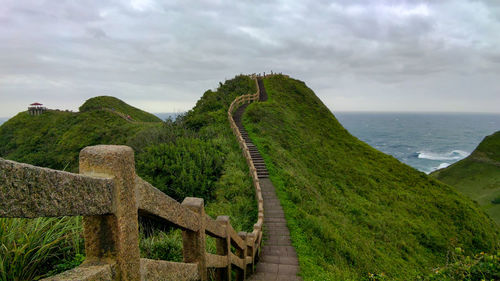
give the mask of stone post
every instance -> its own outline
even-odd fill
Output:
[[[230,255],[231,251],[231,241],[230,234],[228,228],[230,220],[229,216],[218,216],[216,221],[220,222],[220,224],[224,225],[226,232],[226,239],[216,239],[216,246],[217,254],[227,256],[228,265],[227,268],[221,268],[216,270],[216,281],[231,281],[231,259]]]
[[[182,203],[182,205],[188,208],[199,215],[200,230],[194,231],[184,230],[182,234],[183,240],[183,255],[185,263],[198,263],[198,270],[201,281],[207,281],[208,279],[206,264],[206,248],[205,225],[205,220],[204,201],[202,198],[186,197]]]
[[[111,263],[116,262],[117,268],[117,280],[140,281],[140,260],[138,222],[138,209],[135,188],[135,172],[134,151],[128,146],[98,145],[84,148],[80,153],[79,166],[81,174],[97,177],[112,178],[115,184],[113,199],[113,213],[109,215],[97,216],[84,216],[83,221],[86,257],[86,263],[102,262]]]

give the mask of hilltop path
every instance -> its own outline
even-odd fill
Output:
[[[249,280],[256,281],[294,281],[303,280],[296,275],[299,271],[299,266],[297,254],[291,243],[290,234],[286,224],[286,221],[283,210],[272,183],[269,179],[269,174],[266,168],[264,161],[257,148],[249,138],[247,133],[242,124],[242,115],[248,104],[245,104],[238,108],[233,115],[234,120],[240,131],[250,151],[252,159],[256,167],[262,192],[264,203],[265,216],[264,221],[265,237],[260,260],[257,264],[256,270]],[[258,78],[258,84],[260,91],[260,101],[267,101],[267,94],[263,84],[262,79]]]
[[[155,123],[156,122],[151,122],[137,121],[133,119],[128,115],[124,113],[120,112],[116,110],[104,107],[101,109],[106,111],[117,115],[126,121],[130,123],[139,124]]]

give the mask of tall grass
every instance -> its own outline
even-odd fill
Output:
[[[81,235],[81,218],[77,217],[64,217],[62,218],[13,219],[0,218],[0,280],[4,281],[37,280],[57,271],[55,267],[63,261],[72,261],[76,255],[81,255],[83,251],[83,239]]]
[[[181,230],[179,229],[174,229],[167,232],[157,230],[153,230],[149,235],[146,235],[145,231],[141,229],[140,236],[140,245],[141,257],[158,260],[166,260],[170,261],[181,262],[183,258],[182,253],[182,246],[183,248]]]

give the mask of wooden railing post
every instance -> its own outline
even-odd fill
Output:
[[[140,281],[140,259],[138,225],[138,209],[135,188],[135,172],[134,151],[129,147],[123,146],[99,145],[84,148],[80,153],[79,166],[81,174],[97,177],[113,178],[115,184],[112,214],[100,216],[84,216],[83,220],[86,256],[86,263],[99,262],[116,263],[117,269],[117,280]],[[90,196],[87,200],[93,200]]]
[[[220,222],[220,224],[224,225],[226,232],[226,239],[217,239],[216,244],[217,254],[227,256],[228,265],[227,268],[221,268],[216,270],[216,275],[217,281],[231,281],[231,255],[230,257],[231,251],[231,241],[230,234],[228,230],[228,225],[229,227],[230,220],[229,216],[218,216],[216,221]]]
[[[254,233],[247,233],[247,251],[246,256],[252,258],[252,263],[247,266],[247,274],[250,273],[254,273],[255,260],[253,255],[255,247],[255,241],[256,241]]]
[[[260,248],[262,241],[262,226],[261,222],[254,224],[254,232],[256,232],[257,233],[255,239],[255,244],[256,250],[255,248],[254,264],[258,262],[260,258]]]
[[[200,230],[194,231],[184,230],[182,234],[183,240],[183,252],[184,262],[189,263],[198,263],[198,270],[201,281],[205,281],[208,280],[207,270],[206,265],[206,247],[205,224],[205,218],[204,201],[202,198],[186,197],[182,203],[182,205],[188,208],[199,215]]]
[[[246,257],[247,249],[246,244],[247,246],[247,241],[246,236],[247,238],[247,233],[245,232],[239,232],[238,235],[244,242],[244,246],[245,245],[243,249],[236,248],[236,254],[238,257],[243,259],[244,263],[243,269],[241,269],[237,268],[236,273],[236,281],[244,281],[246,277]]]

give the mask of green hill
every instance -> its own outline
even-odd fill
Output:
[[[435,178],[456,188],[460,191],[479,203],[500,227],[500,131],[497,132],[486,137],[472,153],[466,158],[444,169],[439,170],[431,174]]]
[[[416,280],[431,273],[431,269],[445,264],[456,247],[462,247],[468,254],[483,251],[493,251],[498,248],[499,234],[493,222],[474,202],[451,187],[441,183],[358,140],[342,127],[330,111],[303,82],[282,76],[273,76],[263,80],[269,96],[268,102],[250,104],[244,115],[244,124],[251,138],[264,157],[285,212],[293,243],[297,250],[304,280],[380,280],[382,274],[391,280]]]
[[[80,112],[85,112],[93,110],[107,109],[120,115],[124,117],[130,116],[130,120],[134,121],[143,122],[158,122],[163,121],[152,114],[139,109],[129,105],[121,100],[114,97],[108,96],[98,96],[88,100],[79,108]]]
[[[110,97],[95,97],[87,101],[81,108],[81,112],[77,113],[54,110],[49,110],[38,116],[32,116],[25,112],[21,112],[0,126],[0,157],[41,166],[57,169],[65,169],[69,171],[77,171],[78,153],[84,146],[99,144],[125,144],[139,132],[147,128],[161,126],[161,120],[148,113],[130,106],[118,99]],[[134,116],[134,120],[150,120],[155,122],[147,123],[131,122],[119,114],[108,109],[113,106],[118,111]]]
[[[77,171],[79,151],[85,146],[99,144],[128,144],[135,150],[136,170],[139,175],[170,196],[181,201],[187,196],[201,197],[205,199],[205,210],[210,216],[229,215],[233,227],[238,231],[251,231],[257,218],[254,190],[245,159],[228,123],[227,110],[230,104],[237,96],[255,92],[255,82],[247,76],[240,75],[223,83],[215,91],[207,90],[194,108],[174,121],[158,122],[146,122],[148,113],[135,112],[131,107],[114,98],[100,97],[91,99],[82,106],[80,113],[49,111],[39,116],[31,116],[23,111],[0,127],[0,157],[41,166]],[[84,253],[80,220],[76,218],[50,219],[42,218],[34,220],[0,218],[0,281],[35,280],[76,266],[84,260]],[[177,261],[182,261],[182,238],[180,229],[174,230],[162,224],[159,230],[154,222],[141,219],[141,257]],[[207,238],[208,250],[215,254],[215,239]],[[125,119],[122,114],[130,115],[134,120]]]

